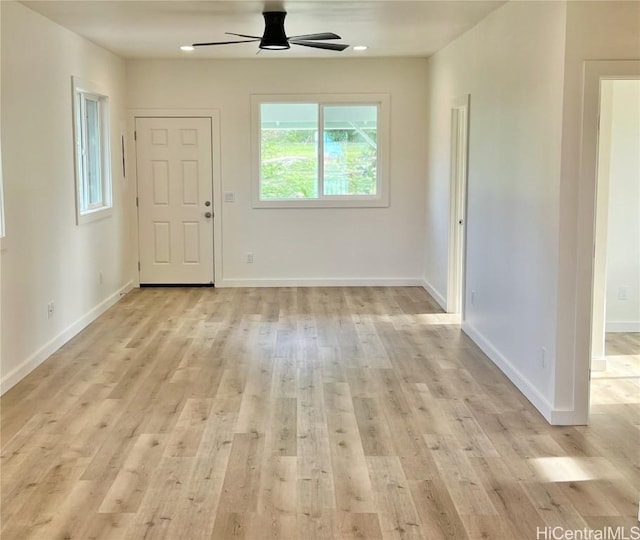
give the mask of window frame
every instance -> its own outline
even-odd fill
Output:
[[[313,94],[306,95],[294,94],[264,95],[251,95],[252,143],[251,149],[252,177],[252,208],[360,208],[389,207],[389,179],[390,99],[389,94]],[[292,199],[261,199],[261,104],[300,104],[303,103],[319,105],[319,122],[323,122],[322,106],[378,106],[377,131],[377,184],[376,195],[322,195],[323,186],[324,153],[322,136],[318,137],[318,186],[319,194],[318,198]],[[319,127],[323,130],[324,126],[319,123]]]
[[[111,171],[109,97],[99,86],[94,83],[72,76],[73,139],[74,145],[75,187],[76,203],[76,217],[78,225],[112,215],[112,180]],[[90,187],[86,173],[88,169],[87,162],[87,153],[84,148],[87,136],[86,105],[87,101],[96,102],[98,111],[99,161],[101,202],[92,204],[88,203]]]
[[[1,142],[0,143],[0,250],[4,249],[3,248],[3,241],[6,236],[5,221],[4,193],[3,182],[3,172]]]

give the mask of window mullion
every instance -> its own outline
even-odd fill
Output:
[[[98,165],[96,168],[96,172],[98,177],[94,179],[94,182],[98,184],[100,196],[99,206],[103,206],[105,201],[104,200],[103,171],[103,167],[105,166],[103,158],[103,153],[102,114],[102,110],[101,101],[97,98],[96,103],[97,114],[96,119],[97,124],[96,128],[97,138],[96,152],[95,158]]]
[[[320,102],[318,105],[318,198],[322,199],[324,196],[324,105]]]
[[[110,165],[107,161],[111,155],[108,150],[109,140],[109,133],[107,129],[108,123],[108,110],[103,100],[99,100],[99,133],[100,141],[99,145],[100,151],[100,161],[101,165],[100,169],[101,179],[100,177],[102,198],[101,205],[110,205],[111,201],[109,197],[107,178],[107,172]]]
[[[86,210],[88,208],[89,178],[88,145],[86,96],[82,93],[79,94],[80,104],[80,130],[81,136],[80,140],[81,162],[82,170],[81,179],[82,183],[81,188],[81,206],[82,210]]]

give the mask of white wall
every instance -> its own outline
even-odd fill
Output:
[[[449,197],[450,110],[452,101],[463,94],[470,94],[470,117],[465,320],[462,327],[503,370],[534,404],[548,416],[553,406],[553,384],[556,319],[558,240],[558,196],[561,155],[562,84],[564,73],[565,4],[552,2],[517,2],[504,5],[429,60],[429,117],[427,198],[426,279],[435,291],[446,297]],[[542,365],[542,347],[546,349],[546,366]],[[470,303],[471,291],[475,291],[475,305]]]
[[[120,123],[125,120],[124,109],[125,66],[123,61],[17,3],[2,1],[1,6],[2,154],[4,178],[7,237],[3,240],[2,264],[2,356],[1,371],[2,391],[6,390],[115,300],[128,281],[129,221],[123,206],[127,189],[120,174]],[[92,81],[107,89],[110,98],[114,197],[114,211],[112,217],[79,226],[75,223],[75,207],[71,83],[72,75]],[[51,320],[47,318],[47,302],[55,302],[55,313]],[[99,285],[99,274],[102,270],[105,282]]]
[[[624,81],[619,80],[611,82],[613,89],[612,99],[610,152],[608,237],[607,241],[606,330],[610,332],[640,332],[640,81],[634,80]],[[620,287],[627,289],[627,299],[623,300],[619,297]]]
[[[557,411],[566,411],[566,421],[583,422],[587,420],[589,350],[591,322],[592,255],[593,251],[592,239],[593,213],[590,208],[583,208],[583,214],[579,214],[580,200],[585,201],[585,194],[595,191],[595,186],[581,185],[582,108],[584,65],[585,60],[626,60],[637,59],[639,55],[640,15],[640,2],[568,2],[565,59],[562,144],[562,160],[560,186],[559,223],[559,259],[558,264],[557,341],[556,356],[562,360],[556,364],[554,403]]]
[[[374,283],[381,284],[420,283],[423,275],[424,212],[423,205],[427,111],[424,95],[426,90],[425,59],[337,60],[330,59],[304,60],[267,59],[222,61],[192,60],[179,61],[131,61],[127,63],[128,105],[131,109],[189,109],[219,109],[221,121],[221,179],[223,192],[234,191],[236,202],[222,204],[222,275],[216,275],[216,286],[303,284]],[[251,208],[250,99],[251,94],[333,93],[388,93],[391,97],[390,204],[387,208],[331,209],[255,209]],[[254,264],[245,264],[246,252],[254,253]]]

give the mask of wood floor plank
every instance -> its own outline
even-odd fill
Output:
[[[330,448],[337,507],[339,510],[357,513],[366,513],[373,512],[373,493],[352,400],[347,383],[324,383],[324,405],[326,410]]]
[[[170,435],[165,451],[165,455],[172,457],[192,457],[196,455],[203,432],[209,419],[209,415],[213,404],[213,399],[192,399],[187,399],[176,424]]]
[[[176,515],[180,518],[171,522],[167,535],[169,539],[183,537],[191,539],[209,539],[212,534],[228,463],[232,448],[233,430],[238,412],[227,412],[226,401],[221,397],[221,403],[213,405],[213,413],[206,426],[195,458],[191,475],[185,488],[180,494],[180,498],[174,501],[176,508]]]
[[[63,458],[50,463],[46,473],[32,490],[28,491],[26,497],[17,497],[11,506],[20,505],[12,517],[13,519],[2,520],[2,530],[0,534],[1,538],[41,538],[46,535],[46,531],[54,519],[59,509],[79,479],[82,471],[86,465],[86,459],[78,458]],[[3,513],[7,510],[3,505]]]
[[[231,452],[227,466],[219,507],[219,513],[242,513],[255,512],[257,508],[257,500],[260,477],[260,467],[264,446],[264,436],[256,432],[250,433],[234,433]]]
[[[383,538],[406,539],[423,539],[427,533],[422,528],[408,482],[405,476],[398,456],[371,456],[366,458],[369,471],[374,489],[376,510],[379,518]]]
[[[415,481],[409,481],[409,485],[423,531],[428,531],[428,536],[434,540],[464,540],[468,537],[466,530],[444,481],[438,475],[429,480]]]
[[[142,434],[137,439],[128,455],[126,460],[99,508],[98,513],[136,513],[148,486],[155,466],[161,459],[167,437],[153,434]]]
[[[145,492],[143,500],[136,514],[136,518],[127,531],[127,539],[163,539],[172,540],[169,534],[170,527],[174,521],[181,521],[183,516],[178,513],[179,506],[175,502],[180,500],[182,494],[187,487],[194,463],[191,458],[181,458],[165,457],[160,460]]]
[[[0,398],[0,534],[3,540],[70,540],[351,539],[509,540],[535,537],[540,526],[579,530],[636,526],[640,477],[640,334],[607,335],[607,371],[594,374],[590,425],[551,427],[461,329],[458,316],[445,313],[421,287],[207,288],[135,289]]]
[[[388,456],[394,454],[392,436],[381,406],[377,399],[373,398],[367,398],[353,397],[354,410],[358,425],[361,442],[365,456]]]
[[[242,401],[236,426],[236,433],[258,433],[265,434],[269,420],[271,384],[272,378],[272,360],[265,359],[256,362],[252,369],[249,370],[243,392]]]
[[[587,525],[585,520],[565,496],[559,486],[553,483],[523,482],[522,487],[546,525],[552,527],[561,527],[574,530],[579,529],[584,529]]]
[[[498,511],[492,503],[488,493],[481,485],[479,477],[470,463],[469,458],[456,439],[450,436],[438,435],[425,435],[426,440],[437,464],[439,471],[443,478],[448,478],[448,488],[460,515],[499,515]]]
[[[485,458],[471,457],[470,461],[493,505],[500,515],[516,515],[520,518],[511,524],[511,528],[515,531],[516,537],[526,538],[532,531],[544,527],[544,521],[526,494],[521,484],[511,476],[511,472],[502,459],[490,457]]]
[[[336,537],[342,540],[382,540],[383,536],[380,527],[378,513],[363,513],[339,512],[336,519],[337,535]]]
[[[271,403],[272,408],[271,415],[271,425],[267,433],[266,440],[267,451],[284,456],[297,456],[297,399],[293,398],[274,398]]]

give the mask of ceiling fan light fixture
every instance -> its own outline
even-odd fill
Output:
[[[354,46],[353,49],[355,51],[364,51],[368,49],[368,47],[364,45],[356,45],[358,46]]]
[[[181,47],[180,45],[180,50],[186,52],[190,52],[195,50],[195,48],[191,45],[182,45]]]
[[[259,47],[260,49],[273,50],[280,50],[289,49],[290,47],[288,43],[285,44],[276,42],[276,43],[265,41],[264,39],[260,41]]]

